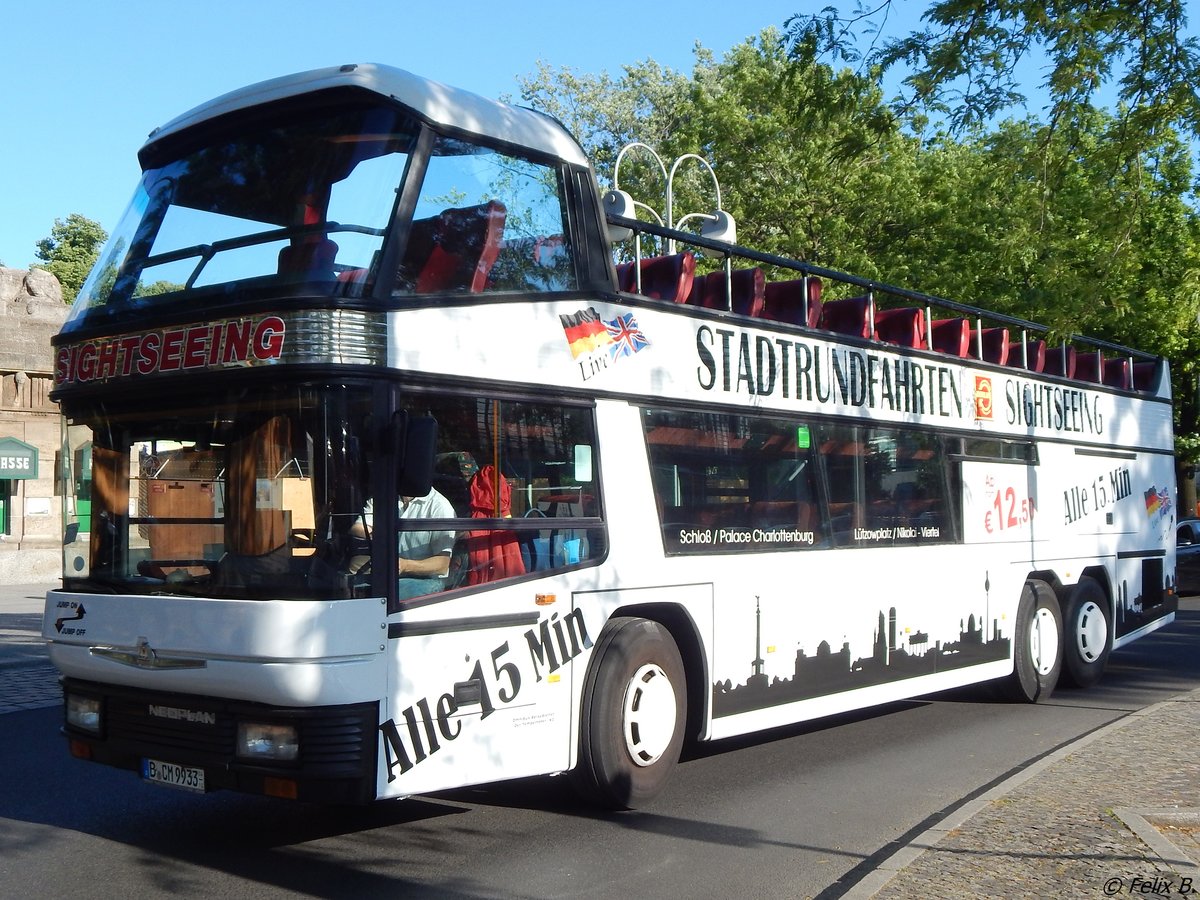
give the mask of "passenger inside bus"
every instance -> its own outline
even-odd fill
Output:
[[[467,584],[480,584],[525,573],[526,569],[518,539],[514,531],[483,529],[466,531],[465,540],[468,558]],[[511,486],[507,478],[493,465],[489,464],[475,472],[470,481],[470,516],[475,519],[512,519]]]

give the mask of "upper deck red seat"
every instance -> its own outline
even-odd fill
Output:
[[[1133,364],[1133,373],[1134,389],[1141,391],[1153,391],[1158,387],[1159,371],[1158,363],[1151,361],[1138,361]]]
[[[821,311],[820,327],[826,330],[857,337],[870,339],[875,337],[874,322],[874,300],[870,295],[824,302]]]
[[[728,284],[724,269],[711,272],[695,282],[687,302],[712,309],[730,310],[742,315],[760,316],[765,302],[765,276],[760,267],[746,268],[730,272]]]
[[[280,274],[297,277],[312,281],[335,279],[334,261],[339,248],[335,241],[319,236],[315,238],[302,238],[282,248],[278,255],[278,270]]]
[[[1132,390],[1134,385],[1132,362],[1128,357],[1117,357],[1104,360],[1103,373],[1103,383],[1107,385],[1120,388],[1124,390]]]
[[[448,208],[435,217],[413,221],[408,242],[398,276],[398,287],[420,293],[455,291],[476,293],[485,290],[488,276],[500,252],[507,212],[506,207],[498,201],[462,208]]]
[[[1009,352],[1009,338],[1008,329],[1003,327],[991,327],[980,330],[972,329],[970,337],[968,355],[974,358],[1000,365],[1006,364]]]
[[[941,352],[965,358],[969,350],[971,329],[969,320],[964,317],[934,320],[931,324],[929,344],[931,349]]]
[[[1100,383],[1103,379],[1103,359],[1100,351],[1089,351],[1077,354],[1075,378],[1082,381]]]
[[[649,298],[674,302],[684,302],[692,291],[695,272],[695,257],[690,251],[664,256],[642,258],[639,264],[632,261],[617,265],[618,289],[625,292],[639,293],[637,270],[640,267],[640,294]]]
[[[876,335],[879,340],[901,346],[913,348],[925,348],[925,317],[922,309],[913,307],[876,310],[874,321]]]
[[[1075,348],[1069,345],[1065,347],[1060,346],[1050,347],[1046,349],[1045,365],[1043,371],[1047,374],[1059,375],[1068,378],[1074,378],[1077,364],[1077,352]]]
[[[776,282],[765,283],[762,317],[775,321],[780,321],[811,328],[816,327],[820,319],[822,283],[818,277],[810,276],[805,278]],[[805,311],[805,300],[807,300],[807,315]]]
[[[685,302],[693,288],[696,262],[694,255],[690,251],[676,254],[645,259],[641,260],[641,292],[644,296],[671,302]]]
[[[624,292],[635,292],[636,286],[634,271],[635,263],[631,261],[616,264],[615,268],[617,277],[617,290]]]
[[[1011,342],[1008,349],[1006,364],[1011,367],[1025,368],[1034,372],[1042,372],[1045,366],[1046,354],[1046,344],[1044,340],[1038,339],[1030,339],[1025,342],[1023,351],[1021,342]]]

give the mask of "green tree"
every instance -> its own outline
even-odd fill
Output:
[[[98,257],[101,248],[108,236],[103,228],[96,222],[76,213],[72,213],[65,219],[56,219],[50,235],[37,243],[36,257],[46,263],[37,267],[46,269],[56,276],[62,286],[64,301],[69,304],[73,302]]]
[[[864,60],[884,71],[899,66],[904,76],[901,104],[937,114],[957,129],[988,123],[1013,106],[1025,103],[1033,86],[1045,93],[1049,101],[1047,121],[1051,127],[1088,117],[1101,88],[1116,86],[1122,137],[1131,140],[1132,152],[1165,127],[1200,136],[1200,44],[1189,34],[1185,0],[1101,0],[938,0],[929,5],[922,17],[923,26],[904,36],[889,39],[882,35],[894,0],[885,0],[866,6],[859,0],[846,17],[834,5],[816,14],[792,16],[787,26],[792,45],[856,62]],[[1045,59],[1044,76],[1037,86],[1025,84],[1023,64]],[[871,49],[864,53],[858,46],[867,41]]]
[[[623,67],[625,73],[615,81],[608,73],[579,73],[570,67],[555,68],[540,60],[533,75],[518,79],[522,99],[561,121],[577,138],[597,169],[611,174],[611,168],[620,149],[632,141],[643,141],[653,146],[666,139],[678,125],[680,116],[685,115],[690,78],[650,60]]]
[[[602,179],[611,184],[617,152],[633,140],[653,146],[668,167],[684,153],[698,153],[712,162],[720,183],[723,207],[736,216],[740,241],[755,248],[874,274],[875,259],[868,249],[871,236],[886,232],[902,199],[903,185],[894,184],[883,160],[909,158],[918,149],[915,139],[904,138],[873,79],[835,70],[817,60],[789,58],[781,32],[771,28],[736,47],[718,62],[707,49],[696,47],[694,70],[689,78],[648,60],[626,68],[622,77],[580,76],[568,68],[555,72],[544,65],[523,84],[523,99],[563,120],[579,138]],[[646,155],[631,153],[622,160],[620,186],[665,216],[665,187],[662,170]],[[682,165],[674,182],[674,215],[709,211],[716,205],[713,184],[703,167]]]

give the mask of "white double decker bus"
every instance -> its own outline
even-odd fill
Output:
[[[1098,341],[1048,341],[1033,324],[605,213],[589,160],[556,122],[381,66],[353,65],[269,81],[216,99],[155,131],[140,152],[143,179],[55,342],[66,498],[63,587],[47,594],[44,636],[63,680],[66,737],[73,756],[135,771],[149,781],[199,791],[229,789],[318,802],[363,802],[524,776],[570,772],[586,795],[615,808],[646,803],[664,786],[685,740],[708,741],[980,681],[1001,679],[1016,699],[1041,700],[1062,676],[1084,687],[1099,678],[1110,651],[1173,620],[1174,490],[1169,376],[1163,359]],[[633,229],[688,242],[679,252],[629,260],[631,243],[610,240]],[[728,254],[712,273],[700,251]]]

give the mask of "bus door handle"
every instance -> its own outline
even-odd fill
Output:
[[[482,693],[482,684],[477,678],[463,682],[454,683],[453,698],[457,707],[481,703]]]

